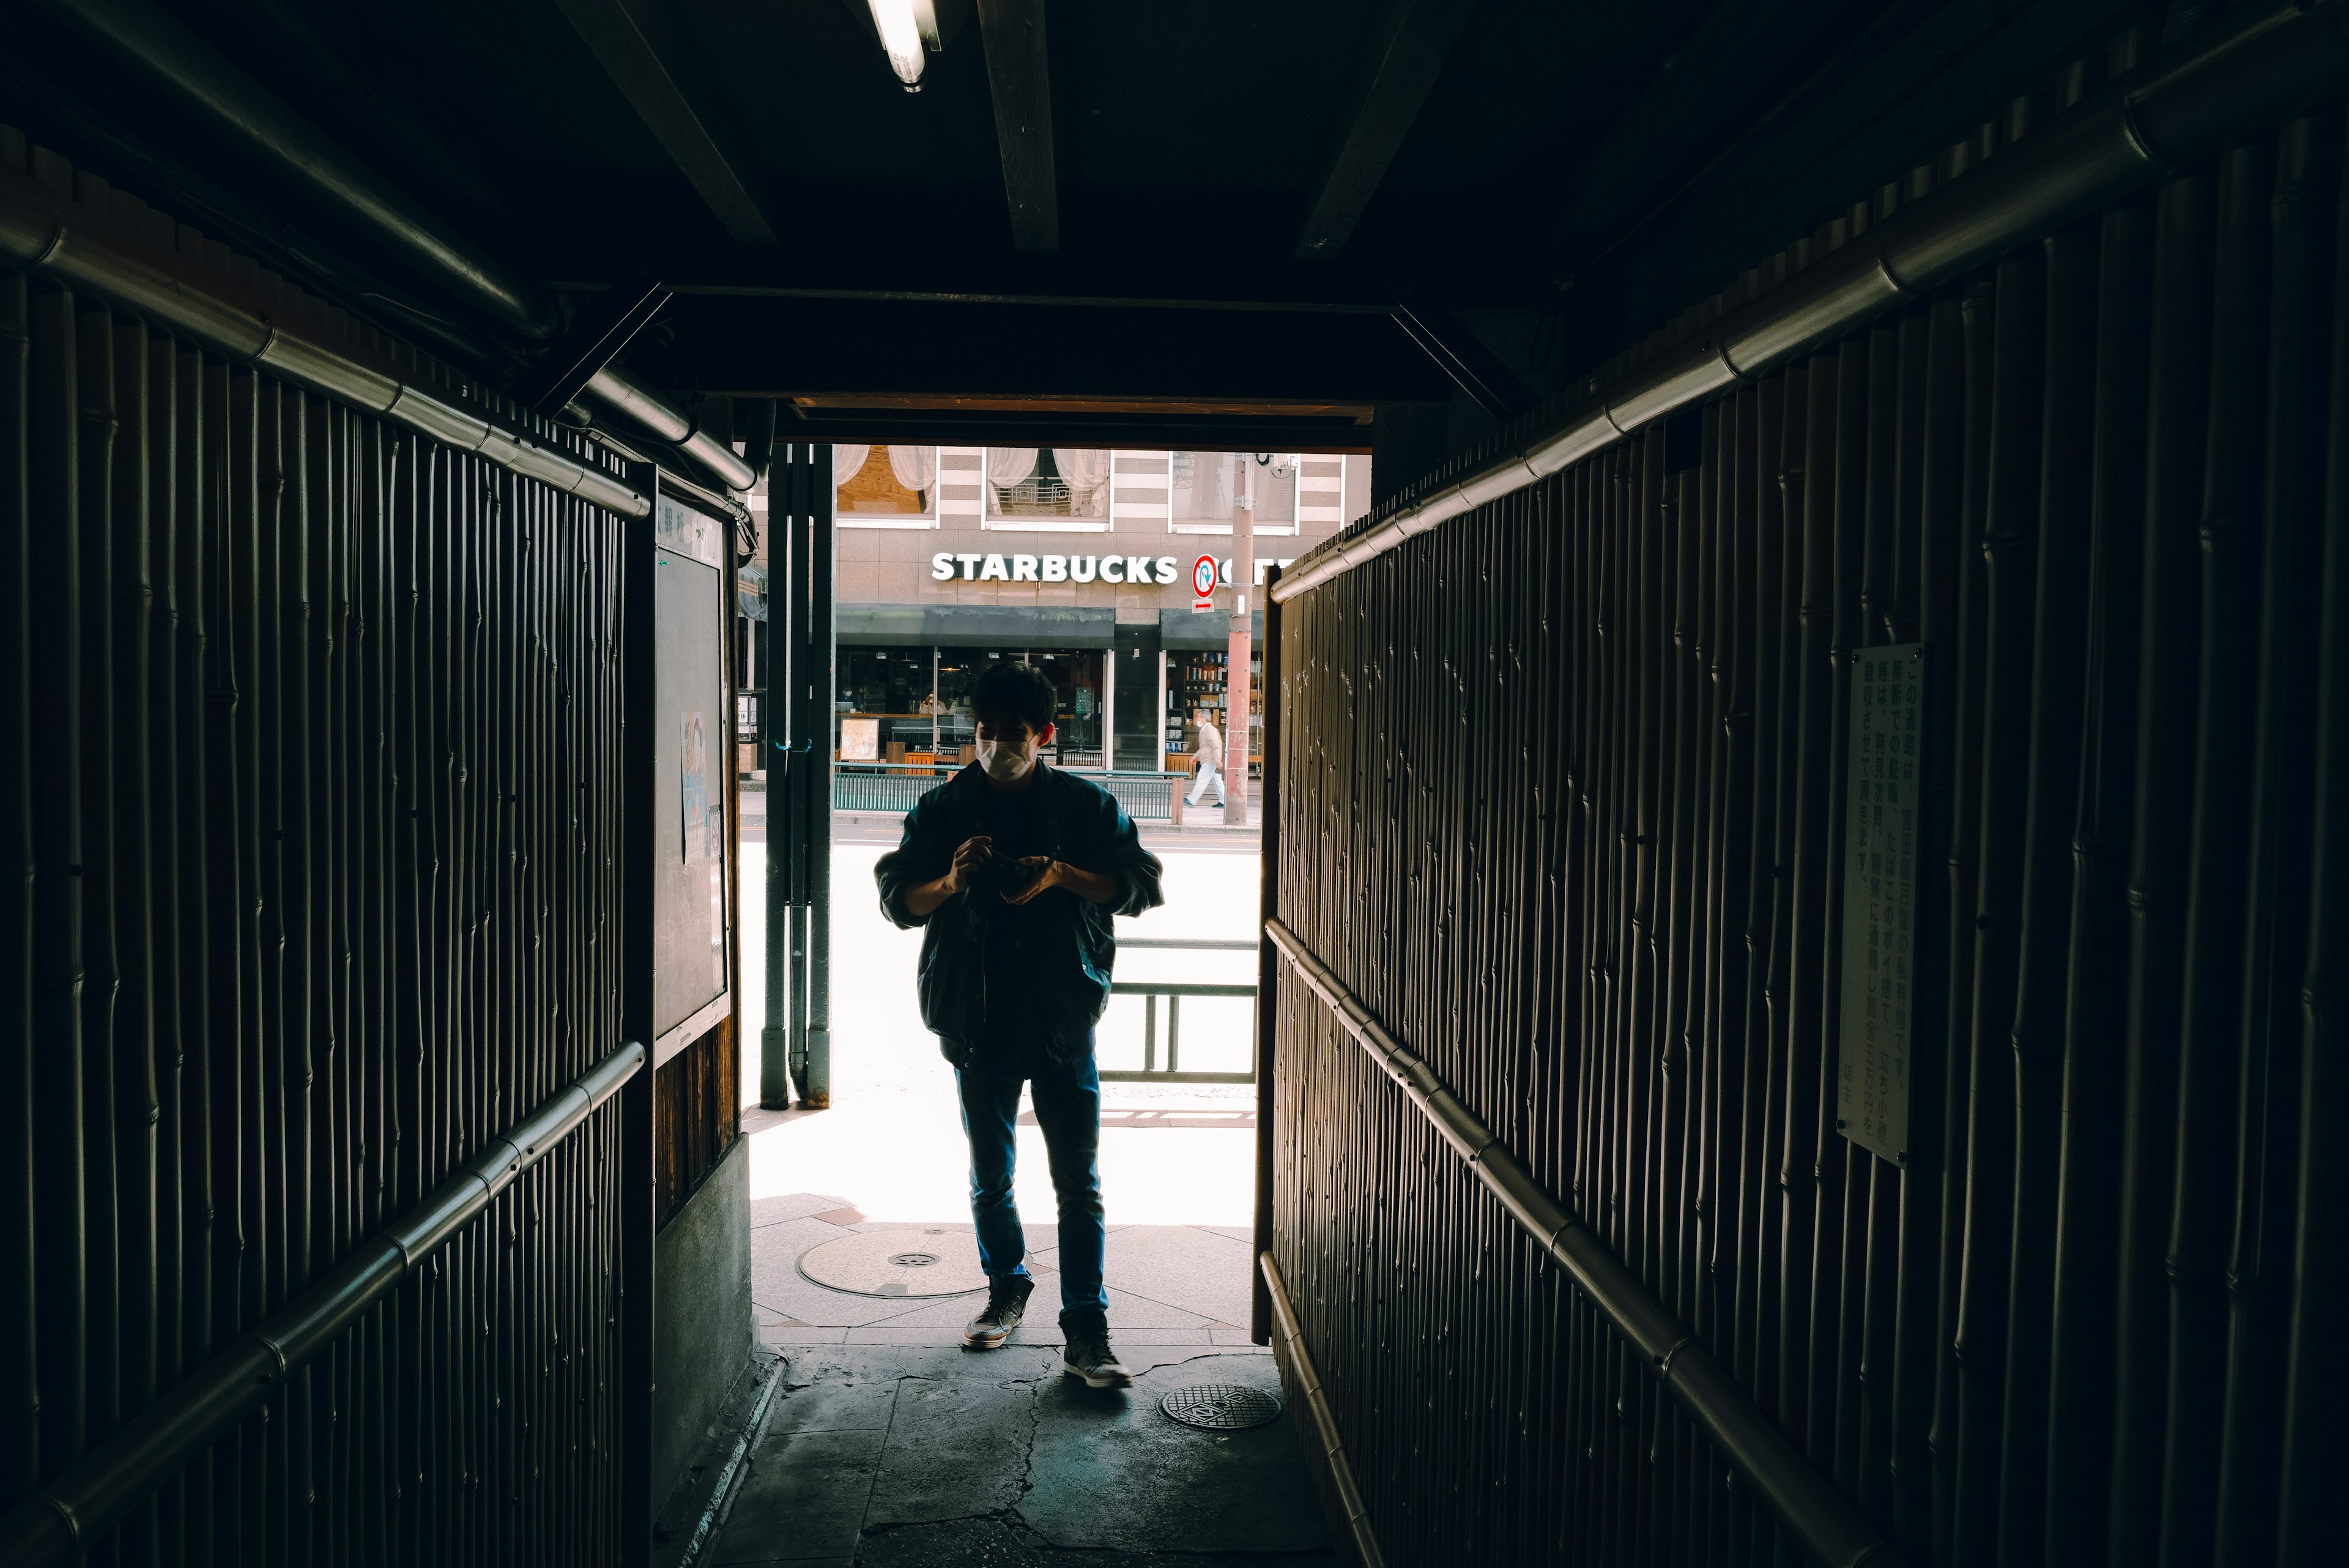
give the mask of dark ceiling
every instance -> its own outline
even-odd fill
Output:
[[[1233,408],[1443,401],[1481,374],[1487,410],[1553,389],[1881,180],[1897,175],[2143,6],[2106,0],[1388,0],[935,1],[939,40],[915,94],[901,89],[861,0],[170,0],[162,7],[466,239],[578,306],[611,285],[652,278],[678,291],[629,358],[677,387],[924,411],[972,397],[1223,400]],[[231,226],[285,213],[320,249],[366,256],[367,244],[89,43],[54,5],[28,22],[6,79],[43,132],[98,155],[140,148],[141,175]],[[430,300],[432,281],[393,273],[390,286]],[[1389,313],[1416,304],[1417,341]]]

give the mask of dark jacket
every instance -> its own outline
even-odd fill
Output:
[[[917,986],[922,1016],[949,1062],[963,1066],[978,1044],[988,986],[1013,984],[1035,999],[1030,1013],[1050,1059],[1063,1064],[1082,1059],[1107,1002],[1115,954],[1112,916],[1139,914],[1163,903],[1161,862],[1141,846],[1135,826],[1112,794],[1094,784],[1039,763],[1033,785],[1037,852],[1119,881],[1122,895],[1110,905],[1094,905],[1064,888],[1050,888],[1021,909],[1015,929],[1016,962],[1010,974],[990,973],[987,968],[985,922],[967,889],[923,918],[906,905],[906,890],[947,873],[957,846],[983,832],[990,786],[975,763],[923,795],[905,818],[900,846],[879,858],[874,873],[884,912],[898,928],[925,928]]]

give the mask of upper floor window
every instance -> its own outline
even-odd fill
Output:
[[[1040,448],[834,446],[838,522],[843,527],[965,528],[1029,532],[1137,532],[1229,535],[1240,510],[1253,515],[1255,532],[1277,536],[1336,528],[1345,523],[1346,456],[1289,453]]]
[[[932,447],[836,445],[833,448],[835,491],[835,518],[843,525],[898,528],[936,528],[939,524],[939,449]]]

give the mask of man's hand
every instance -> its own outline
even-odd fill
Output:
[[[993,840],[988,836],[977,836],[967,840],[956,849],[949,869],[939,877],[909,888],[905,895],[907,906],[916,917],[927,917],[950,898],[962,891],[978,867],[984,863],[992,848]]]
[[[1120,898],[1123,889],[1116,878],[1070,866],[1066,863],[1042,856],[1030,856],[1017,862],[1033,874],[1019,892],[1007,896],[1007,902],[1015,906],[1025,904],[1050,887],[1062,887],[1096,905],[1112,903]]]
[[[965,841],[956,851],[947,872],[940,880],[947,896],[963,890],[978,867],[984,864],[992,849],[993,839],[987,836],[976,836]]]

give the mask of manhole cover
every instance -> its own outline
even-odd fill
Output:
[[[936,1296],[958,1294],[985,1289],[986,1282],[971,1231],[950,1227],[872,1230],[839,1237],[809,1249],[797,1260],[800,1272],[812,1282],[839,1291],[875,1296]]]
[[[1268,1423],[1279,1416],[1283,1407],[1278,1397],[1250,1386],[1233,1385],[1207,1385],[1185,1387],[1169,1393],[1160,1401],[1164,1413],[1179,1422],[1208,1429],[1240,1429]]]

